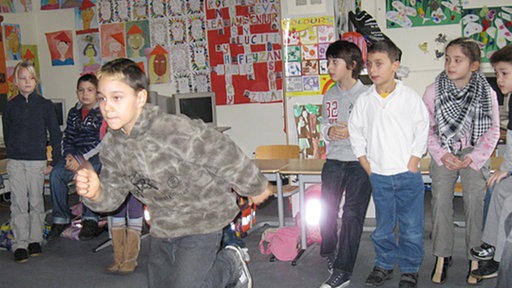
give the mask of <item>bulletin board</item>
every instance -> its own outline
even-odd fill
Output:
[[[282,101],[283,97],[282,82],[282,54],[281,47],[282,39],[279,31],[280,13],[279,1],[256,1],[250,5],[248,1],[233,1],[206,1],[206,8],[208,47],[210,58],[212,91],[216,93],[217,105],[227,105],[257,102],[261,103]]]

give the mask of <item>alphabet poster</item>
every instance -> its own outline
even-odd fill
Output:
[[[206,0],[206,28],[208,36],[208,47],[211,69],[211,86],[217,97],[217,105],[226,105],[256,102],[260,103],[282,101],[283,97],[282,82],[283,78],[282,65],[282,39],[279,31],[280,15],[280,8],[279,1],[222,1]]]

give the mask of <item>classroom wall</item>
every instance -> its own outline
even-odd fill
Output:
[[[75,90],[76,82],[79,74],[77,66],[52,66],[48,48],[46,43],[45,32],[52,32],[64,29],[74,29],[74,15],[72,9],[40,11],[40,1],[32,1],[33,12],[16,14],[3,14],[5,23],[20,24],[22,31],[22,44],[38,44],[43,95],[48,98],[65,98],[67,110],[76,102]],[[392,29],[386,29],[385,16],[385,0],[364,0],[361,7],[375,17],[384,33],[390,37],[404,52],[402,64],[410,68],[409,76],[403,80],[408,85],[412,87],[421,95],[426,87],[443,68],[444,59],[434,60],[435,49],[444,49],[433,42],[439,32],[447,34],[449,40],[460,36],[461,32],[460,24],[450,25]],[[285,121],[283,103],[272,103],[270,104],[245,104],[217,107],[218,122],[219,126],[228,126],[232,128],[225,132],[250,156],[257,146],[264,144],[284,144],[288,141],[285,132]],[[164,95],[170,95],[175,91],[171,85],[156,85],[150,88]],[[490,7],[511,4],[506,0],[489,0],[484,3]],[[431,51],[425,55],[418,47],[419,43],[428,41]],[[466,7],[481,7],[482,1],[476,0],[464,0]],[[491,66],[485,65],[483,71],[492,72]],[[311,101],[321,101],[321,96]],[[74,53],[77,58],[77,50],[75,46]]]

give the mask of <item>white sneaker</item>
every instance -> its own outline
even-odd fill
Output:
[[[233,245],[227,245],[225,248],[233,258],[236,265],[236,272],[237,281],[234,288],[252,288],[252,277],[249,270],[246,262],[244,257],[244,253],[241,248]]]

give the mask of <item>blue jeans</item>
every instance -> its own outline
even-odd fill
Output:
[[[151,237],[148,264],[148,288],[187,287],[205,287],[212,288],[225,287],[233,281],[235,267],[223,248],[219,252],[222,236],[222,230],[207,234],[191,235],[173,238],[159,238]]]
[[[320,229],[322,240],[320,251],[320,255],[324,257],[331,257],[335,255],[334,268],[352,273],[357,256],[360,241],[365,217],[371,194],[371,187],[367,173],[361,166],[358,161],[340,161],[327,159],[322,170],[322,190],[321,194],[322,204],[322,212],[320,224]],[[338,219],[339,207],[343,194],[345,194],[341,227],[338,234]]]
[[[396,261],[402,273],[414,273],[418,271],[423,259],[424,253],[424,241],[423,237],[424,225],[424,186],[420,172],[414,173],[408,171],[394,175],[388,176],[379,175],[374,173],[370,175],[370,179],[373,189],[373,194],[376,210],[376,228],[371,237],[375,247],[376,256],[375,263],[376,266],[384,269],[390,270],[394,268]],[[395,229],[398,224],[398,238],[395,234]]]
[[[70,208],[68,204],[68,183],[74,179],[75,173],[65,168],[65,161],[60,161],[53,168],[50,174],[50,186],[52,202],[52,208],[53,224],[67,224],[71,222],[71,217]],[[82,220],[92,220],[97,222],[100,216],[87,207],[88,206],[83,205]],[[99,174],[101,167],[99,156],[96,155],[88,160],[92,165],[95,171]]]

